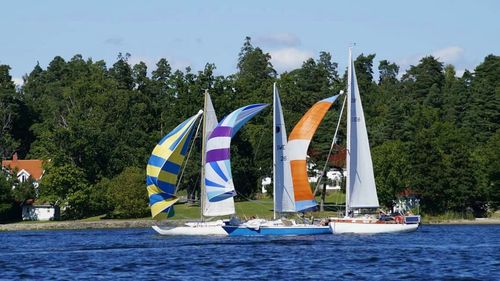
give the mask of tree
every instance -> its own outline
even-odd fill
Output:
[[[389,207],[391,206],[392,202],[396,197],[398,193],[411,186],[409,185],[411,176],[411,172],[410,168],[407,164],[410,160],[404,143],[398,139],[394,141],[386,141],[383,144],[372,149],[372,156],[377,188],[380,204]]]
[[[144,169],[140,169],[135,167],[127,167],[121,173],[106,184],[108,192],[107,196],[113,209],[109,216],[115,218],[138,218],[147,216],[149,212],[147,193],[144,186],[145,173]]]
[[[61,166],[57,166],[49,164],[45,169],[46,170],[45,174],[40,183],[39,189],[40,191],[40,200],[48,202],[55,205],[63,206],[67,203],[69,196],[78,191],[84,190],[87,188],[88,184],[85,179],[83,170],[73,165],[65,164]]]
[[[15,86],[9,73],[10,67],[6,65],[0,65],[0,158],[10,158],[20,143],[13,138],[13,128],[17,118],[18,118],[18,104],[16,96]]]
[[[399,72],[399,66],[394,63],[390,63],[390,62],[386,60],[383,60],[379,62],[379,68],[378,66],[379,72],[379,84],[390,83],[395,83],[397,80],[397,76]]]

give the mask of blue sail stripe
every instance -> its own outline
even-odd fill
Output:
[[[217,187],[224,188],[224,186],[211,181],[207,179],[205,179],[205,184],[206,186]]]
[[[217,174],[218,175],[225,181],[226,181],[227,183],[228,179],[224,173],[221,169],[218,164],[218,162],[210,162],[210,165],[214,170]]]
[[[188,136],[187,137],[181,150],[180,154],[183,156],[185,156],[189,148],[194,132],[195,132],[194,127],[195,126],[192,126]]]
[[[166,159],[163,158],[152,154],[149,159],[148,161],[148,165],[154,166],[157,167],[163,167],[161,166],[165,163]]]
[[[158,145],[162,145],[168,138],[175,134],[183,128],[187,122],[189,122],[193,117],[190,118],[184,121],[175,128],[164,137],[162,138],[158,144]]]
[[[165,193],[156,193],[158,194],[154,194],[150,196],[149,197],[149,202],[150,206],[155,204],[159,202],[173,198],[173,196],[169,194]]]
[[[161,169],[161,170],[174,174],[179,174],[181,167],[181,166],[173,162],[167,161],[165,163]]]
[[[169,194],[173,194],[175,191],[176,186],[173,184],[159,180],[158,179],[157,184],[158,188],[164,192]]]
[[[195,123],[191,124],[190,125],[190,126],[184,129],[184,130],[178,138],[176,139],[175,140],[169,148],[172,151],[174,151],[177,146],[182,140],[185,136],[192,128],[192,125]]]
[[[157,183],[157,177],[155,177],[147,175],[146,178],[146,184],[149,185],[156,185]]]

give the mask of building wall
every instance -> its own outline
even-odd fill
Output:
[[[23,220],[32,220],[43,221],[54,220],[59,219],[59,209],[56,207],[48,205],[38,206],[29,205],[25,205],[22,209],[22,216]]]

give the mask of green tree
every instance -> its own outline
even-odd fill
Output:
[[[145,173],[144,169],[140,169],[135,167],[127,167],[117,176],[107,183],[106,182],[108,192],[107,197],[108,197],[113,208],[113,210],[109,215],[109,217],[118,218],[138,218],[147,216],[149,213],[147,193],[144,185]]]

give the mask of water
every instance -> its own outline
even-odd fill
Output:
[[[0,233],[0,280],[17,280],[22,279],[45,280],[183,280],[229,279],[290,280],[319,279],[346,280],[500,280],[500,226],[456,226],[424,226],[414,233],[363,236],[355,235],[291,237],[164,237],[156,235],[152,229],[25,231]]]

